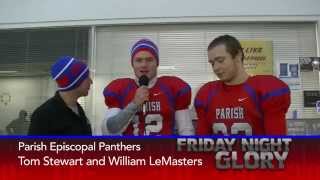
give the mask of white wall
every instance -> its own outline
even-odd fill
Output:
[[[134,24],[175,22],[174,23],[194,22],[235,22],[240,21],[244,22],[251,21],[263,22],[278,21],[291,22],[300,21],[317,22],[318,27],[320,23],[320,0],[265,0],[263,1],[253,0],[163,0],[0,0],[0,29],[40,27],[89,25],[109,25],[126,24],[129,22]],[[13,106],[12,109],[18,109],[24,106],[26,100],[22,99],[22,95],[26,96],[33,91],[30,87],[38,84],[33,80],[23,80],[22,84],[15,81],[10,82],[0,79],[1,86],[11,90],[13,88],[20,97],[21,102]],[[16,117],[17,110],[6,111],[0,105],[0,126],[6,124],[11,119]],[[12,87],[25,87],[26,93],[20,95],[18,90]],[[95,119],[94,114],[94,108],[90,108],[88,115],[90,119]],[[320,56],[320,42],[317,41],[318,45],[317,52]],[[103,100],[101,102],[95,106],[103,107]],[[188,18],[192,18],[181,22],[181,18]],[[316,32],[320,38],[320,27]],[[95,59],[93,54],[90,59]],[[101,79],[95,79],[100,83]],[[99,93],[98,97],[103,97]],[[197,18],[202,18],[197,21]]]
[[[167,23],[185,23],[202,22],[206,23],[211,22],[272,22],[276,21],[287,22],[316,22],[318,27],[320,23],[320,0],[228,0],[201,0],[199,1],[193,0],[99,0],[10,0],[0,0],[0,29],[32,28],[66,26],[81,26],[104,25],[121,25],[154,23],[158,24]],[[320,56],[320,41],[317,41],[317,55]],[[316,33],[320,38],[320,28],[318,28]]]
[[[16,23],[46,22],[67,21],[90,20],[121,19],[161,17],[185,17],[214,16],[270,16],[285,15],[289,16],[304,15],[320,16],[320,8],[320,0],[266,0],[262,1],[252,0],[202,0],[198,1],[194,0],[132,0],[67,0],[0,0],[0,25]]]

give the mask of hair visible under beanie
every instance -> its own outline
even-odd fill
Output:
[[[147,51],[151,53],[156,59],[157,61],[157,65],[159,65],[159,53],[158,48],[155,43],[148,39],[142,39],[138,41],[132,46],[131,53],[131,64],[133,64],[133,58],[135,55],[136,54],[141,51]]]
[[[89,75],[89,69],[87,65],[81,61],[73,57],[69,56],[64,56],[62,57],[61,57],[52,65],[51,70],[51,75],[53,79],[57,82],[59,91],[69,91],[74,89],[78,87]]]

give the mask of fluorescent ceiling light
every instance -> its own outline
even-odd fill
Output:
[[[175,66],[159,66],[158,69],[161,70],[175,70],[176,69]]]
[[[318,65],[319,64],[319,60],[313,60],[312,63],[314,65]]]
[[[0,71],[0,73],[15,73],[19,71],[17,71]]]

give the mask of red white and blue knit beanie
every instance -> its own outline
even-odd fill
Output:
[[[59,91],[69,91],[74,89],[78,87],[89,75],[89,70],[88,66],[79,60],[73,57],[69,56],[64,56],[62,57],[61,57],[52,65],[51,70],[51,75],[53,79],[57,82]]]
[[[157,65],[159,65],[159,52],[158,48],[155,43],[148,39],[142,39],[138,41],[132,46],[131,53],[131,64],[133,64],[133,57],[140,51],[147,51],[151,53],[156,59],[157,61]]]

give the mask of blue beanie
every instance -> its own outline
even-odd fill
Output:
[[[61,57],[52,65],[51,70],[51,75],[53,79],[57,82],[59,91],[69,91],[74,89],[78,87],[89,75],[89,70],[88,66],[79,60],[73,57],[68,56],[64,56],[62,57]]]
[[[148,39],[142,39],[138,41],[137,41],[133,46],[131,50],[131,63],[133,64],[132,60],[135,55],[136,54],[140,51],[147,51],[151,53],[156,59],[157,61],[157,65],[159,65],[159,52],[158,48],[155,43]]]

